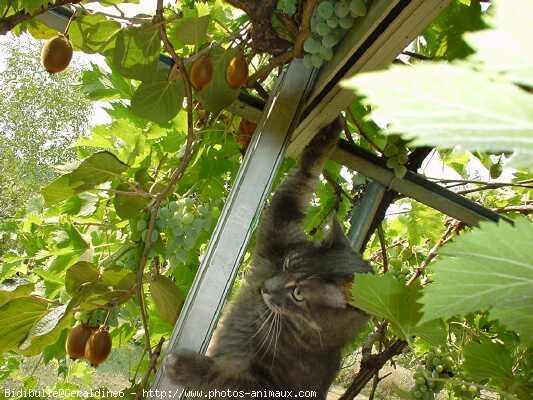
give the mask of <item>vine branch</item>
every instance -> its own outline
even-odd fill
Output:
[[[23,9],[7,17],[0,18],[0,35],[4,35],[15,27],[19,24],[29,20],[50,10],[61,6],[68,5],[79,4],[83,0],[57,0],[50,5],[50,6],[41,8],[37,11],[31,14],[27,12]]]

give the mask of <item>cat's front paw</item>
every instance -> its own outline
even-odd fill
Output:
[[[165,362],[165,374],[175,383],[182,386],[193,387],[198,385],[198,382],[200,382],[207,377],[212,364],[212,360],[205,356],[194,352],[186,352],[172,353],[167,356]]]

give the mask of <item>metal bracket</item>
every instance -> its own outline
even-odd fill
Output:
[[[211,239],[179,318],[174,328],[167,351],[189,350],[202,352],[206,350],[226,297],[231,287],[238,267],[245,252],[248,241],[252,233],[255,217],[259,214],[270,192],[271,186],[284,155],[290,134],[298,121],[305,97],[309,92],[314,80],[314,73],[303,65],[302,60],[294,60],[280,79],[251,143]],[[153,391],[175,391],[176,387],[166,377],[161,367],[152,386]]]

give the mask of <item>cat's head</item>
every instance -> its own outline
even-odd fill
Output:
[[[341,346],[352,337],[357,328],[368,319],[363,313],[348,304],[349,285],[353,278],[353,274],[371,272],[371,268],[353,251],[338,222],[334,220],[324,242],[319,244],[311,243],[296,247],[286,255],[282,271],[264,282],[261,292],[262,298],[268,308],[282,315],[292,333],[310,348],[318,348],[324,345]]]

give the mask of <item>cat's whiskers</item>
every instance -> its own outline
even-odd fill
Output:
[[[264,316],[268,311],[269,313],[269,315],[265,318],[260,326],[257,330],[255,334],[250,338],[250,340],[256,337],[265,327],[268,321],[275,315],[273,311],[269,309],[268,309],[260,316]]]
[[[272,360],[272,363],[273,365],[276,355],[278,343],[278,340],[281,334],[283,318],[281,314],[277,314],[278,326],[278,328],[276,332],[276,335],[274,343],[274,348]]]
[[[260,354],[264,346],[267,345],[263,353],[263,356],[267,353],[270,346],[270,344],[272,337],[271,335],[273,328],[276,314],[273,311],[272,313],[269,317],[270,321],[268,329],[260,344],[256,353],[258,355]],[[271,316],[275,316],[272,319]]]

